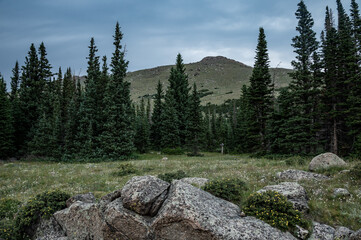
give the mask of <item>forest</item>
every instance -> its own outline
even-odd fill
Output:
[[[86,80],[82,82],[67,68],[64,74],[61,68],[54,75],[44,42],[37,47],[32,43],[22,67],[17,61],[12,71],[10,89],[8,93],[4,78],[0,76],[0,159],[31,157],[44,158],[59,161],[93,161],[127,159],[148,151],[161,151],[167,153],[185,153],[194,156],[201,156],[200,151],[220,151],[222,143],[226,153],[250,153],[258,155],[276,154],[283,155],[311,155],[327,151],[343,156],[361,157],[361,21],[358,4],[352,0],[349,15],[341,2],[337,0],[337,11],[334,17],[332,9],[326,8],[324,28],[319,37],[313,29],[314,21],[304,2],[300,1],[295,15],[298,21],[297,35],[292,38],[292,46],[297,57],[291,63],[293,67],[292,80],[288,87],[276,90],[269,70],[270,64],[265,29],[260,27],[253,71],[249,85],[239,89],[240,97],[219,106],[211,105],[201,106],[200,95],[196,84],[190,86],[181,54],[176,55],[175,66],[170,70],[167,89],[159,82],[153,99],[142,99],[139,105],[130,101],[130,83],[124,80],[127,73],[128,63],[122,41],[124,37],[118,22],[115,27],[114,40],[114,50],[109,64],[106,56],[99,58],[94,38],[90,39]]]

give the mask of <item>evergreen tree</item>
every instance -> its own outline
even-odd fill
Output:
[[[134,142],[135,146],[140,153],[145,153],[148,149],[150,141],[150,128],[145,108],[144,98],[142,98],[141,101],[139,109],[137,113],[136,120],[136,127],[135,140]]]
[[[120,30],[119,23],[117,23],[115,29],[114,42],[115,50],[112,57],[111,66],[112,77],[109,80],[104,100],[105,102],[105,106],[104,115],[106,120],[103,133],[101,137],[103,155],[110,157],[126,157],[131,155],[134,149],[134,132],[133,125],[134,115],[130,98],[130,84],[124,80],[126,74],[128,63],[125,59],[125,53],[122,49],[121,41],[123,37],[123,35]]]
[[[198,94],[196,83],[194,83],[193,87],[193,91],[191,97],[190,96],[189,114],[189,118],[188,133],[189,133],[188,140],[188,145],[191,147],[193,156],[194,155],[198,155],[199,153],[199,142],[202,136],[201,137],[202,131],[202,115],[200,107],[200,102],[199,92]]]
[[[176,60],[176,64],[175,68],[172,68],[169,79],[169,89],[172,89],[171,93],[173,94],[173,98],[175,102],[175,110],[177,114],[179,131],[178,132],[179,134],[180,144],[185,144],[188,133],[187,132],[188,123],[189,109],[189,92],[190,90],[188,82],[188,77],[186,73],[181,54],[178,54]]]
[[[80,107],[80,127],[78,135],[79,144],[79,148],[81,155],[86,156],[92,157],[97,156],[98,153],[96,147],[98,146],[97,142],[100,132],[99,134],[98,128],[100,124],[99,119],[100,99],[104,96],[100,96],[98,89],[100,78],[101,73],[100,71],[99,56],[96,56],[97,48],[95,45],[94,38],[91,38],[89,49],[87,77],[85,82],[84,97]]]
[[[16,61],[15,67],[14,67],[12,71],[13,75],[11,78],[11,91],[10,98],[12,113],[13,124],[14,136],[14,144],[15,154],[17,154],[23,143],[22,141],[24,136],[20,135],[26,131],[23,127],[22,123],[26,122],[25,121],[24,116],[22,113],[20,106],[19,92],[20,76],[20,71],[18,62]]]
[[[172,92],[173,90],[169,88],[165,96],[165,100],[162,111],[161,112],[161,132],[160,130],[161,136],[161,147],[164,148],[176,148],[180,146],[179,123],[178,115],[176,109],[176,103],[174,98],[174,94]]]
[[[1,125],[0,132],[0,159],[5,159],[12,156],[14,153],[13,137],[14,137],[13,133],[13,129],[11,111],[11,106],[10,102],[9,97],[6,90],[6,84],[1,74],[0,75],[0,127]]]
[[[317,58],[316,52],[318,48],[318,43],[316,39],[316,34],[312,29],[314,22],[310,13],[307,9],[305,3],[301,0],[298,5],[298,8],[296,12],[296,17],[298,20],[298,25],[296,28],[299,34],[292,39],[292,45],[295,49],[296,56],[296,60],[292,61],[294,72],[290,75],[293,79],[290,85],[291,94],[294,94],[295,107],[297,110],[291,121],[300,124],[290,134],[294,142],[296,152],[304,152],[309,153],[317,144],[316,135],[316,131],[314,123],[314,118],[316,110],[314,105],[315,101],[315,96],[317,96],[321,84],[318,77],[316,79],[313,72],[314,66],[320,63],[313,61],[318,59]]]
[[[161,129],[163,125],[162,121],[163,101],[162,103],[163,96],[163,92],[162,85],[160,81],[159,80],[157,86],[156,90],[156,94],[154,102],[154,106],[152,116],[151,135],[152,143],[153,147],[157,150],[161,150],[161,145],[162,131]]]
[[[272,101],[273,85],[271,80],[271,76],[269,72],[269,61],[266,38],[263,28],[260,28],[259,31],[258,43],[256,51],[255,63],[250,81],[249,98],[251,108],[252,106],[253,119],[251,127],[250,137],[256,139],[253,141],[257,142],[255,150],[267,151],[266,135],[267,121],[269,118],[272,108]]]

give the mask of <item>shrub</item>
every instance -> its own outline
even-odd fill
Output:
[[[62,209],[66,208],[66,200],[70,198],[70,195],[65,193],[58,190],[54,190],[52,191],[48,191],[38,195],[28,201],[25,205],[21,207],[19,212],[15,220],[15,225],[18,239],[26,239],[32,237],[41,218],[48,218],[54,213]]]
[[[1,199],[0,202],[0,220],[3,219],[7,218],[8,219],[12,219],[17,212],[19,207],[21,204],[21,202],[16,200],[10,199]]]
[[[207,191],[215,196],[226,200],[237,204],[240,204],[243,199],[244,193],[248,188],[246,184],[243,180],[236,178],[231,179],[227,178],[221,178],[223,179],[219,179],[212,181],[207,182],[203,188],[203,190]]]
[[[118,168],[119,170],[114,173],[114,175],[119,176],[126,176],[131,174],[135,174],[139,172],[138,171],[135,166],[134,164],[128,163],[123,163],[121,164],[120,164]]]
[[[351,177],[355,180],[361,180],[361,163],[360,163],[356,165],[351,169],[349,175],[350,173],[350,177]]]
[[[267,191],[267,192],[251,194],[246,201],[245,206],[243,209],[246,215],[250,215],[254,216],[259,219],[266,222],[272,226],[277,228],[283,231],[289,231],[294,233],[296,229],[296,224],[306,229],[310,230],[310,223],[303,218],[302,214],[298,211],[294,209],[292,203],[288,201],[286,197],[279,193],[274,191]]]
[[[163,155],[164,154],[173,155],[182,155],[184,154],[184,150],[179,147],[177,148],[166,148],[162,150]]]
[[[162,179],[164,181],[171,183],[173,179],[174,180],[178,180],[186,177],[189,177],[188,174],[187,174],[183,171],[182,170],[178,170],[177,172],[168,173],[160,174],[159,173],[158,178]]]

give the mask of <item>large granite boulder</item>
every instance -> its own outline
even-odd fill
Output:
[[[77,240],[92,239],[102,239],[101,228],[103,221],[100,215],[98,206],[94,203],[85,203],[78,201],[74,203],[69,207],[53,214],[55,218],[66,234],[69,239]]]
[[[286,197],[293,205],[295,209],[303,212],[307,212],[309,210],[308,201],[308,197],[306,192],[304,188],[299,184],[295,182],[283,182],[277,185],[270,185],[263,188],[258,191],[259,193],[263,192],[270,191],[269,190],[278,192]]]
[[[118,198],[106,206],[104,214],[104,223],[102,229],[104,239],[145,239],[152,239],[152,232],[150,228],[151,217],[142,216],[134,212],[123,207],[122,200]]]
[[[142,215],[147,215],[154,216],[158,211],[167,196],[168,189],[170,184],[164,181],[153,176],[137,176],[134,177],[126,183],[121,192],[121,196],[122,202],[124,207]]]
[[[317,222],[313,222],[313,230],[312,234],[309,239],[310,240],[333,240],[336,230],[332,227],[325,224],[322,224]]]
[[[312,159],[309,165],[309,169],[310,171],[314,171],[320,169],[326,169],[333,166],[345,166],[346,164],[346,162],[334,154],[329,152],[329,153],[320,154]]]
[[[200,188],[204,186],[205,186],[205,184],[210,180],[206,178],[190,177],[188,177],[186,178],[179,179],[184,182],[195,186]]]
[[[236,239],[267,239],[271,240],[296,239],[288,233],[284,233],[253,217],[240,217],[240,209],[236,205],[216,197],[189,184],[177,180],[172,182],[167,199],[153,221],[151,226],[153,230],[155,239],[165,239],[172,240],[185,239],[189,240]]]
[[[312,173],[306,171],[290,169],[285,171],[277,173],[277,177],[282,180],[291,180],[295,181],[306,180],[327,180],[331,178],[321,174]]]
[[[350,235],[350,240],[361,240],[361,229],[359,229],[359,230],[355,232]]]
[[[334,235],[334,239],[339,240],[350,240],[350,235],[355,232],[351,230],[348,228],[344,227],[340,226],[342,227],[338,227],[337,226],[336,231]]]
[[[96,199],[93,193],[85,193],[87,194],[82,194],[76,195],[68,199],[66,202],[67,207],[69,207],[74,203],[77,201],[80,201],[86,203],[95,203],[96,201]]]
[[[41,219],[38,227],[33,238],[39,240],[44,240],[67,239],[65,232],[52,215],[49,219]]]

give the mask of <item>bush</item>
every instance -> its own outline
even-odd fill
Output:
[[[296,224],[310,231],[310,223],[303,218],[302,214],[298,211],[294,209],[292,203],[288,201],[286,197],[279,193],[274,191],[267,191],[267,192],[251,194],[246,201],[245,206],[243,209],[246,215],[254,216],[259,219],[283,231],[289,231],[294,233],[296,229]]]
[[[17,234],[17,239],[26,239],[32,237],[41,218],[48,218],[55,212],[66,208],[66,200],[70,198],[70,195],[65,193],[58,190],[53,190],[42,193],[31,199],[21,208],[15,220],[15,226]]]
[[[135,166],[134,164],[128,163],[124,163],[120,164],[118,168],[119,170],[114,173],[115,176],[126,176],[131,174],[135,174],[139,172],[138,171]]]
[[[1,199],[0,202],[0,220],[5,219],[12,219],[17,212],[19,207],[21,204],[21,202],[16,200],[10,199]]]
[[[350,177],[351,177],[355,180],[361,180],[361,163],[360,163],[356,165],[351,169],[349,175],[350,173]]]
[[[21,204],[19,201],[11,199],[1,199],[0,202],[0,239],[10,240],[15,239],[16,234],[14,220],[15,215],[18,211],[19,208]]]
[[[188,174],[187,174],[183,171],[181,170],[176,171],[178,172],[169,173],[159,174],[158,177],[159,178],[164,181],[171,183],[173,179],[174,180],[178,180],[186,177],[189,177]]]
[[[182,155],[184,154],[184,150],[179,147],[177,148],[166,148],[161,151],[163,154],[172,155]]]
[[[243,180],[236,178],[232,179],[225,178],[212,181],[207,182],[203,188],[203,190],[204,190],[212,194],[217,197],[221,198],[234,203],[239,204],[242,202],[244,196],[244,192],[249,189],[248,188]]]

